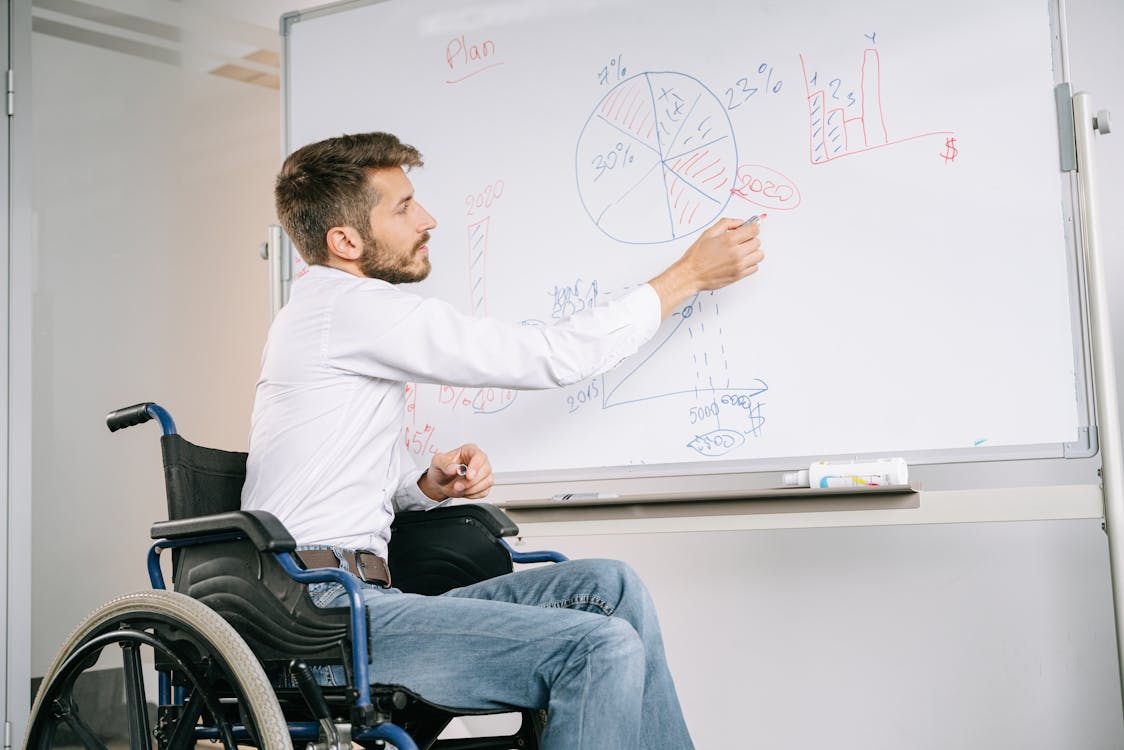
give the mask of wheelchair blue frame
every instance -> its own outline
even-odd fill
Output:
[[[305,570],[299,567],[289,552],[272,553],[285,572],[297,582],[306,584],[327,582],[341,584],[347,589],[351,612],[352,644],[352,659],[358,694],[357,706],[363,708],[371,706],[368,669],[367,624],[364,605],[357,578],[350,573],[337,569],[327,569]],[[150,548],[148,555],[148,570],[151,583],[154,589],[165,589],[166,587],[159,561],[162,550],[204,544],[238,540],[246,538],[242,533],[228,533],[175,540],[157,540]]]
[[[372,707],[368,666],[368,625],[358,579],[348,572],[336,569],[303,570],[289,552],[272,553],[282,568],[291,578],[300,583],[338,583],[347,590],[350,605],[352,662],[358,696],[355,705],[362,710]],[[160,556],[163,550],[247,538],[242,533],[228,533],[173,540],[158,540],[151,545],[147,557],[147,567],[151,585],[155,589],[166,590],[166,585],[160,565]],[[419,750],[406,731],[387,721],[363,731],[352,738],[360,741],[381,739],[391,743],[400,750]],[[317,741],[320,729],[318,722],[293,722],[288,724],[292,739],[302,741]],[[146,407],[147,414],[159,421],[164,435],[177,435],[176,425],[169,412],[155,403]],[[162,672],[159,676],[159,697],[162,704],[173,703],[169,675]],[[199,726],[195,733],[197,740],[219,739],[218,729]],[[248,739],[248,734],[244,727],[236,725],[232,728],[236,739]],[[174,699],[177,704],[183,704],[183,694],[177,694]]]
[[[370,709],[372,705],[369,679],[368,624],[358,579],[350,573],[339,569],[306,570],[300,567],[289,552],[274,552],[274,557],[285,572],[298,583],[338,583],[347,590],[350,611],[352,663],[358,697],[355,704],[358,709]],[[167,589],[160,563],[161,551],[196,545],[245,539],[245,534],[233,532],[172,540],[158,540],[151,545],[147,557],[147,569],[153,589]],[[353,736],[356,741],[381,740],[389,742],[400,750],[419,750],[412,739],[401,727],[384,721]],[[517,552],[503,539],[499,539],[516,563],[563,562],[569,558],[556,551]],[[317,741],[320,729],[318,722],[290,722],[287,726],[294,741]],[[147,404],[145,411],[150,417],[159,421],[164,435],[177,435],[177,428],[169,412],[158,404]],[[159,697],[162,705],[174,703],[169,674],[162,672],[159,676]],[[197,740],[219,739],[218,729],[211,727],[199,727],[194,731]],[[235,725],[232,729],[236,739],[249,739],[244,726]],[[174,704],[183,705],[184,698],[182,689],[176,689]]]

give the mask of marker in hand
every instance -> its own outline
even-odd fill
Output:
[[[761,213],[761,214],[752,216],[743,222],[743,224],[739,225],[736,229],[740,229],[751,223],[757,222],[766,218],[768,214],[766,213]]]
[[[455,464],[455,472],[457,477],[462,478],[467,478],[468,470],[467,464]],[[458,494],[462,492],[468,483],[455,480],[452,486],[454,492]]]

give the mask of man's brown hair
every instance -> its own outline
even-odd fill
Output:
[[[291,154],[284,162],[275,185],[276,208],[279,220],[306,263],[325,265],[329,256],[326,237],[329,229],[336,226],[350,226],[366,234],[369,228],[369,213],[380,197],[366,180],[371,170],[394,167],[420,167],[423,163],[420,153],[390,133],[375,132],[340,136],[304,146]]]

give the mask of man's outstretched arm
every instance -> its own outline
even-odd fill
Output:
[[[761,226],[756,222],[747,223],[742,220],[723,218],[702,233],[679,260],[649,282],[660,298],[663,320],[680,308],[685,301],[698,292],[722,288],[756,272],[764,256],[758,236]]]

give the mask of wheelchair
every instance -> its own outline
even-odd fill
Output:
[[[207,739],[229,750],[246,745],[268,750],[366,748],[469,750],[537,749],[543,724],[543,712],[512,707],[506,711],[469,711],[433,704],[401,685],[369,685],[369,659],[368,620],[357,577],[341,569],[304,569],[294,554],[296,543],[280,522],[268,512],[239,510],[247,455],[194,445],[178,435],[171,414],[151,401],[112,411],[106,419],[111,432],[157,419],[163,430],[161,441],[169,519],[152,525],[148,570],[153,589],[120,596],[94,611],[72,632],[49,667],[33,703],[25,747],[40,750],[69,747],[104,750],[111,745],[91,725],[105,709],[80,688],[83,678],[110,661],[124,672],[120,722],[128,731],[130,749],[183,750]],[[513,571],[513,563],[556,562],[567,559],[555,551],[516,553],[503,538],[519,533],[514,523],[495,506],[465,504],[397,514],[388,555],[397,589],[430,595]],[[511,735],[462,739],[438,738],[453,718],[461,715],[521,712],[521,726]],[[341,583],[348,593],[349,607],[318,608],[307,594],[308,583]],[[344,671],[346,685],[321,686],[313,670],[326,667]],[[165,549],[171,553],[174,591],[166,591],[159,558]],[[155,684],[157,699],[154,712],[148,696]]]

